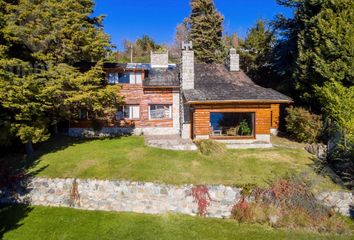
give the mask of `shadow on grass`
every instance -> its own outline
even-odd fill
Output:
[[[30,190],[27,185],[31,178],[35,177],[39,173],[49,166],[48,165],[44,166],[39,169],[33,170],[32,169],[37,166],[42,156],[50,153],[54,153],[75,145],[90,141],[96,140],[98,139],[87,139],[73,138],[65,136],[57,136],[59,137],[49,139],[48,141],[35,145],[35,152],[33,156],[27,156],[23,153],[20,147],[17,148],[15,152],[0,156],[0,239],[2,239],[4,234],[9,231],[17,228],[21,226],[21,220],[27,217],[28,213],[33,209],[27,205],[29,202],[27,198],[21,198],[31,191]]]
[[[10,188],[12,187],[10,186],[19,182],[25,182],[29,179],[36,176],[39,173],[48,167],[48,165],[44,166],[39,169],[33,170],[38,164],[42,156],[50,153],[54,153],[65,149],[69,147],[91,141],[104,140],[108,138],[96,138],[88,139],[78,138],[74,138],[66,136],[57,136],[59,137],[52,138],[45,142],[35,145],[35,152],[33,156],[27,156],[22,153],[11,153],[4,156],[0,158],[0,190],[5,187]],[[115,139],[124,137],[122,136],[113,138]]]
[[[3,239],[4,234],[9,231],[14,230],[22,226],[23,225],[21,221],[26,218],[33,208],[26,205],[0,205],[0,239]]]
[[[19,152],[14,153],[10,153],[4,156],[0,157],[0,203],[18,203],[18,199],[19,195],[25,195],[28,191],[27,184],[29,180],[37,175],[49,166],[47,165],[35,170],[33,170],[38,164],[42,156],[50,153],[54,153],[75,145],[94,140],[95,139],[87,139],[73,138],[65,136],[58,136],[58,137],[49,139],[48,141],[35,145],[35,153],[31,157]],[[21,200],[22,204],[25,201]]]
[[[16,182],[20,180],[27,179],[35,176],[46,168],[48,165],[34,171],[30,170],[37,166],[42,156],[50,153],[54,153],[65,149],[69,147],[91,141],[104,140],[108,138],[96,139],[98,138],[90,139],[74,138],[66,136],[57,136],[59,137],[52,138],[45,142],[34,145],[35,152],[32,156],[28,156],[23,153],[19,153],[23,151],[21,150],[14,153],[9,153],[4,156],[0,156],[0,189],[5,186],[10,182]],[[114,137],[117,138],[122,138],[120,137]]]
[[[337,175],[338,169],[336,166],[331,165],[327,160],[323,160],[318,158],[314,156],[310,158],[313,162],[311,166],[315,171],[318,174],[324,177],[328,177],[334,183],[340,186],[341,188],[349,190],[353,190],[353,189],[352,185],[350,185],[344,180],[342,176]],[[353,184],[352,181],[351,184]]]

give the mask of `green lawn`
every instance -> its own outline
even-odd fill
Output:
[[[164,239],[168,240],[177,239],[252,239],[292,239],[296,240],[305,239],[352,239],[351,236],[329,235],[323,235],[296,231],[276,230],[266,226],[257,225],[239,224],[232,220],[210,219],[177,215],[148,215],[124,213],[116,213],[92,211],[84,211],[62,208],[57,208],[37,207],[33,208],[17,206],[18,207],[4,207],[0,208],[0,239],[8,240],[47,239],[58,239],[62,240],[73,239],[122,239],[126,240],[133,239]]]
[[[63,137],[56,140],[51,140],[37,147],[37,155],[31,159],[23,159],[22,163],[34,166],[28,168],[39,176],[67,178],[65,177],[112,179],[122,179],[142,181],[162,182],[172,184],[183,184],[187,183],[202,184],[223,184],[240,186],[244,184],[256,184],[264,187],[267,180],[289,173],[298,172],[305,172],[318,182],[320,186],[333,189],[337,187],[330,180],[316,175],[312,168],[311,155],[302,149],[302,145],[290,142],[284,139],[273,139],[285,145],[271,149],[229,150],[225,156],[211,157],[206,157],[197,152],[162,150],[145,146],[143,137],[122,137],[124,138],[86,141]],[[12,163],[19,162],[19,155],[4,158]],[[290,144],[296,148],[289,148]]]

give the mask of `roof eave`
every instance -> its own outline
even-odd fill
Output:
[[[150,85],[146,86],[148,85],[143,85],[143,88],[156,88],[154,89],[159,88],[180,88],[180,86],[170,86],[156,85]]]
[[[263,103],[261,104],[268,103],[268,104],[275,103],[285,103],[289,104],[293,103],[293,100],[270,100],[266,99],[262,100],[263,99],[258,100],[254,99],[255,100],[251,100],[247,99],[248,100],[201,100],[191,101],[187,101],[186,104],[191,104],[189,105],[195,104],[193,105],[202,104],[213,104],[232,103]]]

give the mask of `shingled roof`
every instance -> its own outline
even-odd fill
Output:
[[[242,101],[275,102],[291,102],[292,99],[272,89],[260,87],[253,82],[243,71],[235,72],[230,72],[223,64],[195,64],[195,89],[191,90],[184,90],[183,93],[186,100],[191,103],[194,102],[213,102],[218,101],[222,102],[231,101]]]
[[[168,68],[151,68],[149,72],[148,77],[144,79],[143,84],[146,87],[179,87],[180,83],[178,73],[178,68],[176,67],[172,67]]]

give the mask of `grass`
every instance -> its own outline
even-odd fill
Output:
[[[34,172],[39,176],[65,178],[69,177],[107,179],[124,179],[138,181],[160,182],[177,185],[190,183],[199,184],[222,184],[240,186],[247,184],[254,184],[260,186],[265,186],[268,180],[288,173],[307,172],[316,181],[320,182],[319,186],[332,189],[338,188],[329,179],[316,175],[313,170],[311,156],[300,145],[290,148],[287,144],[270,149],[227,150],[227,154],[220,156],[205,156],[197,152],[163,150],[145,146],[143,137],[132,136],[115,139],[93,140],[86,141],[63,137],[55,140],[48,141],[37,148],[37,155],[31,159],[22,159],[20,155],[5,156],[2,160],[13,163],[20,163],[30,165],[25,168],[29,171]],[[280,142],[285,142],[285,140],[275,139]]]
[[[235,221],[231,220],[213,219],[208,219],[178,215],[150,215],[123,213],[116,213],[93,211],[85,211],[63,208],[36,207],[32,208],[23,206],[8,206],[0,208],[0,239],[8,240],[41,239],[83,239],[87,240],[94,239],[155,239],[164,239],[168,240],[173,239],[240,239],[294,239],[298,240],[305,239],[351,239],[352,236],[328,235],[324,235],[306,232],[283,230],[276,230],[266,226],[243,224],[239,224]]]

